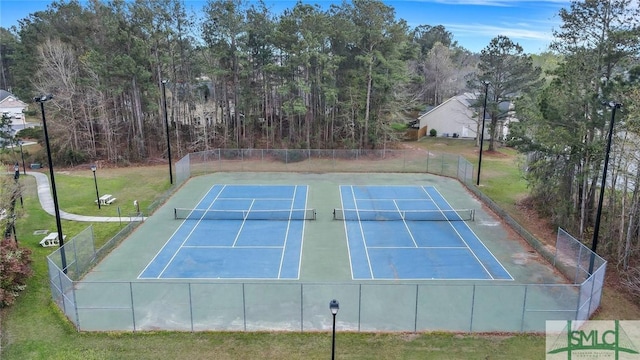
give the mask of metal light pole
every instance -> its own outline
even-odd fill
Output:
[[[477,186],[481,185],[480,184],[480,178],[482,158],[483,146],[484,137],[485,123],[486,112],[488,92],[488,87],[490,83],[486,81],[482,81],[485,86],[485,93],[483,111],[483,115],[481,121],[480,145],[479,154],[478,168],[477,175]]]
[[[335,299],[334,299],[330,301],[329,307],[333,318],[332,337],[332,352],[331,359],[334,360],[335,358],[335,345],[336,323],[336,316],[338,312],[339,308],[339,302]]]
[[[164,116],[166,133],[167,141],[167,151],[169,163],[169,168],[170,184],[173,184],[172,165],[171,155],[170,142],[169,132],[168,119],[167,106],[165,85],[166,87],[167,80],[162,80],[163,103],[164,111]]]
[[[14,166],[14,179],[17,185],[20,175],[20,168],[18,162],[16,162]],[[20,199],[21,205],[23,208],[23,200],[20,187],[17,187],[18,191],[20,191]],[[13,201],[12,208],[12,213],[15,205],[15,198]]]
[[[55,215],[58,235],[59,246],[61,249],[60,253],[63,272],[66,273],[66,255],[63,248],[64,244],[64,239],[62,231],[61,221],[56,188],[55,183],[53,164],[51,154],[50,145],[46,123],[44,104],[47,101],[52,99],[53,95],[49,94],[34,98],[33,101],[40,103],[42,118],[44,135],[47,153],[51,181],[51,185],[53,198]]]
[[[23,144],[22,140],[18,140],[18,143],[20,147],[21,156],[23,169],[23,174],[26,175],[26,170],[24,158],[23,148]]]
[[[97,166],[94,164],[91,165],[91,170],[93,173],[95,187],[97,200],[96,201],[98,205],[98,208],[101,209],[100,199],[99,194],[96,175]]]
[[[606,179],[613,134],[616,109],[621,108],[623,104],[611,101],[603,104],[609,106],[612,110],[607,143],[605,155],[603,171],[598,204],[594,228],[594,231],[591,249],[592,251],[588,273],[592,275],[599,234],[601,215],[606,184]]]

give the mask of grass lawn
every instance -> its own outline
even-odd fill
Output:
[[[331,334],[326,332],[293,333],[271,332],[215,332],[193,333],[168,332],[128,333],[78,333],[52,302],[47,280],[46,255],[53,251],[37,245],[43,235],[33,235],[33,231],[45,229],[54,232],[56,220],[41,209],[38,201],[34,178],[27,176],[20,179],[24,186],[24,217],[20,220],[17,230],[20,243],[32,249],[34,275],[29,281],[27,290],[22,293],[16,304],[0,311],[0,358],[4,360],[31,359],[301,359],[329,359],[331,349]],[[422,333],[358,333],[340,332],[336,339],[336,359],[544,359],[544,335]],[[118,206],[124,216],[133,211],[133,200],[139,200],[142,211],[169,188],[166,166],[98,169],[97,177],[100,193],[112,193],[119,199],[113,205],[99,209],[95,203],[95,192],[85,190],[94,188],[93,173],[87,168],[76,170],[56,170],[56,181],[61,209],[67,212],[90,215],[117,216]],[[517,155],[509,149],[500,149],[495,153],[484,154],[480,188],[508,210],[516,212],[515,203],[526,195],[526,184],[519,173]],[[411,145],[441,152],[460,153],[473,163],[477,164],[477,151],[472,142],[456,139],[429,138]],[[640,312],[625,296],[613,291],[606,291],[603,308],[598,316],[602,318],[638,319]],[[95,236],[104,241],[117,232],[122,225],[116,223],[93,223]],[[63,232],[72,237],[90,224],[62,221]]]

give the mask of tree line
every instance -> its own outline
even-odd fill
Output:
[[[527,156],[525,176],[531,188],[532,199],[542,213],[589,244],[593,233],[612,109],[606,106],[611,100],[625,105],[616,113],[611,154],[604,197],[599,251],[628,273],[630,286],[640,282],[637,260],[640,243],[640,12],[633,0],[595,0],[573,1],[559,12],[560,24],[549,52],[536,56],[526,55],[520,45],[499,34],[477,55],[458,45],[450,32],[440,25],[422,25],[412,29],[382,0],[354,0],[327,7],[300,3],[276,16],[264,3],[239,0],[208,1],[203,8],[190,13],[182,0],[90,1],[83,5],[76,1],[53,3],[47,10],[32,14],[13,29],[1,29],[0,87],[9,88],[24,100],[48,92],[56,97],[47,104],[47,118],[51,120],[51,138],[57,160],[70,164],[101,158],[115,163],[136,162],[166,155],[163,94],[166,94],[171,145],[179,157],[189,152],[218,148],[379,148],[393,145],[399,138],[392,125],[412,120],[429,105],[434,106],[464,91],[477,94],[477,108],[480,115],[486,89],[490,131],[495,135],[498,122],[506,115],[499,105],[505,102],[515,103],[518,122],[511,127],[507,143]]]
[[[628,275],[626,283],[640,295],[639,258],[640,238],[640,10],[632,1],[622,0],[605,1],[573,1],[569,8],[562,9],[559,14],[562,24],[554,33],[555,40],[550,47],[560,60],[556,67],[545,75],[546,83],[518,99],[516,106],[520,122],[512,128],[512,144],[528,157],[526,177],[530,186],[532,198],[540,211],[551,219],[554,224],[566,228],[589,245],[593,244],[600,190],[604,190],[597,251]],[[603,189],[602,183],[609,134],[613,140]]]
[[[426,104],[436,105],[466,87],[466,75],[473,72],[478,61],[476,56],[459,46],[444,26],[423,25],[411,30],[404,20],[397,20],[394,9],[380,1],[359,0],[332,5],[324,11],[320,6],[299,3],[275,16],[264,3],[239,0],[210,1],[195,13],[190,13],[181,0],[148,0],[103,2],[92,0],[84,6],[76,1],[53,3],[47,10],[32,14],[11,31],[2,30],[2,84],[25,100],[41,93],[52,93],[56,97],[50,104],[53,143],[66,164],[99,157],[112,161],[137,161],[165,154],[163,125],[163,89],[167,97],[172,146],[178,150],[178,154],[218,147],[325,148],[376,148],[398,139],[390,125],[414,119]]]

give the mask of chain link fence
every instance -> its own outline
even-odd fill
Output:
[[[331,329],[331,317],[327,315],[327,299],[338,298],[342,304],[336,328],[351,331],[389,331],[534,332],[545,331],[545,320],[587,320],[599,306],[606,267],[605,261],[561,229],[558,233],[555,254],[543,253],[573,284],[535,284],[450,282],[302,283],[293,281],[263,282],[220,281],[82,281],[82,276],[88,272],[140,223],[136,221],[130,223],[110,241],[97,249],[92,228],[88,228],[48,256],[49,277],[53,300],[79,331],[141,331],[164,330],[197,331],[225,330],[242,331],[282,330],[289,331],[314,331]],[[461,157],[452,155],[392,150],[242,150],[218,149],[189,155],[176,163],[176,185],[162,199],[168,198],[175,188],[194,175],[218,171],[347,171],[427,172],[457,178],[475,193],[480,193],[473,186],[473,166]],[[66,267],[62,266],[62,251],[66,257]]]
[[[586,320],[599,305],[606,262],[596,255],[596,271],[579,283],[569,284],[458,283],[450,282],[394,283],[322,283],[211,281],[186,282],[164,281],[72,281],[76,274],[86,273],[100,258],[102,250],[92,251],[93,245],[88,239],[93,233],[90,228],[62,247],[73,261],[69,262],[66,273],[60,267],[59,250],[49,256],[50,281],[54,301],[80,331],[151,331],[156,330],[209,331],[213,330],[248,331],[280,330],[287,331],[314,331],[330,329],[326,299],[340,299],[341,305],[338,329],[352,331],[395,331],[544,332],[546,320]],[[559,250],[554,260],[567,264],[584,263],[584,252],[590,252],[561,230],[557,242]],[[84,255],[95,260],[85,262]]]
[[[177,179],[186,179],[193,175],[200,175],[214,172],[241,171],[259,172],[263,171],[276,172],[376,172],[427,173],[457,178],[466,183],[472,182],[473,172],[473,166],[461,156],[422,150],[331,150],[249,149],[215,149],[213,150],[193,153],[186,156],[176,164]]]

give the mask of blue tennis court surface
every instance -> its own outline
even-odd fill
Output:
[[[138,277],[140,279],[295,279],[299,278],[303,234],[305,220],[289,216],[306,210],[308,186],[291,185],[214,185],[184,220],[179,227]],[[286,219],[279,215],[286,212]]]
[[[508,272],[485,246],[458,213],[454,211],[445,199],[434,187],[414,186],[344,186],[340,187],[345,229],[347,236],[352,275],[353,280],[372,279],[394,279],[413,280],[436,279],[478,280],[514,280]],[[437,221],[417,220],[420,216]]]

